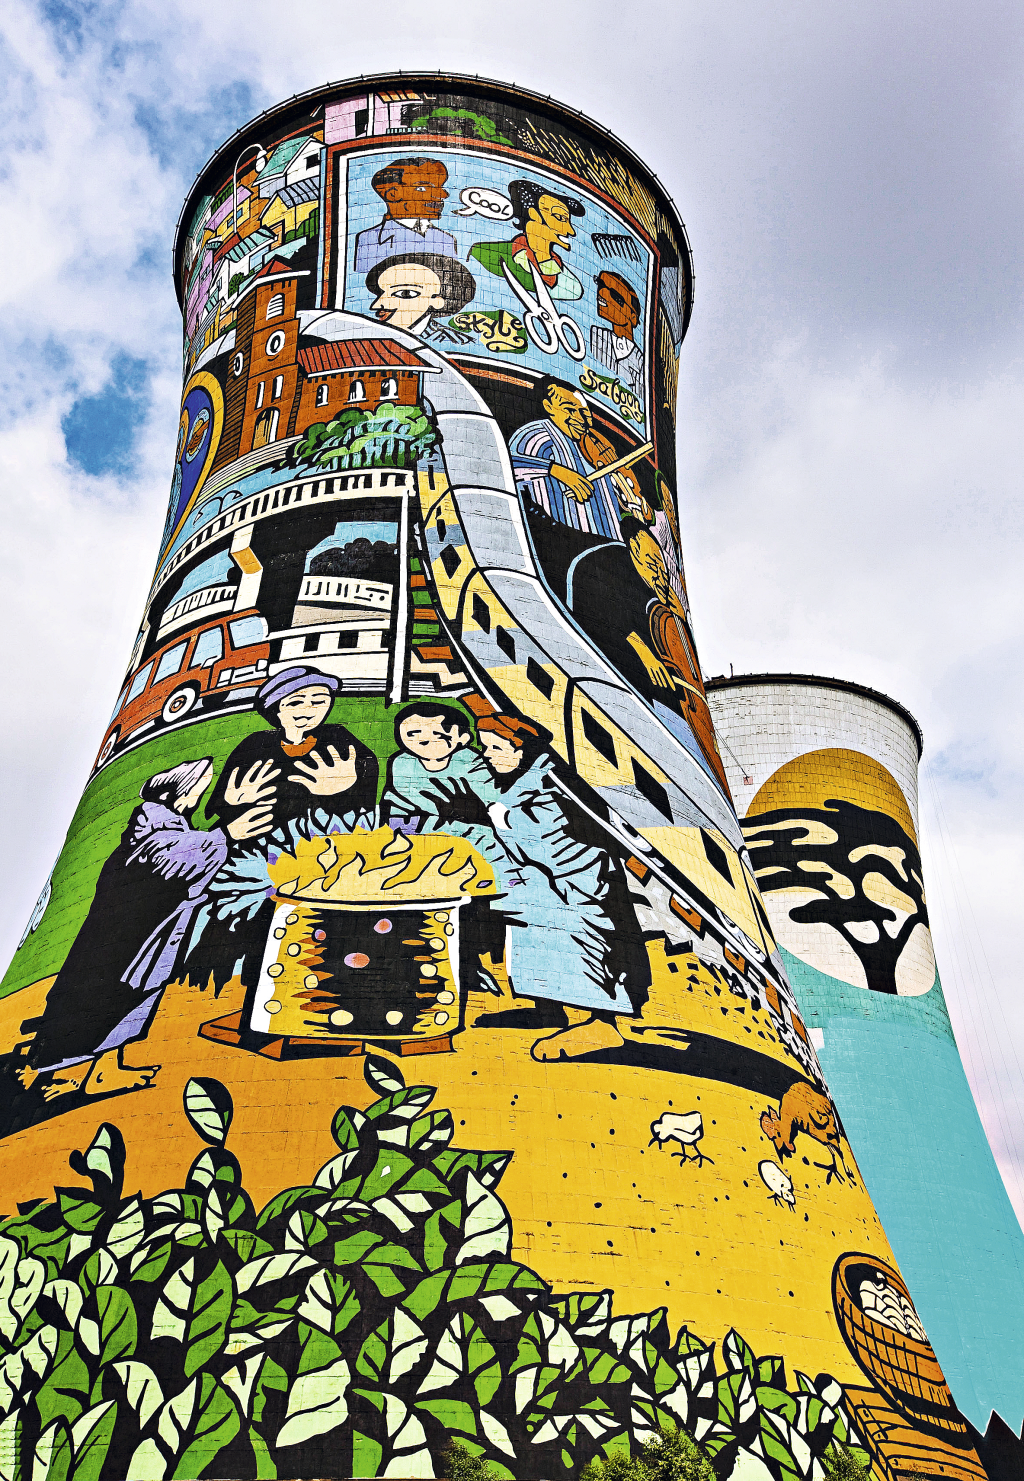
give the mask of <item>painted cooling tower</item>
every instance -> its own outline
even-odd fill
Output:
[[[918,724],[902,706],[875,691],[840,681],[797,675],[751,675],[708,681],[709,699],[750,856],[782,958],[844,1124],[919,1310],[962,1411],[983,1431],[993,1408],[1016,1431],[1024,1418],[1024,1240],[988,1144],[959,1057],[935,964],[919,849],[918,765],[923,743]]]
[[[600,128],[548,99],[472,79],[400,75],[323,88],[267,112],[218,151],[189,195],[175,245],[175,276],[184,314],[184,390],[166,524],[138,638],[67,842],[4,982],[0,1165],[13,1219],[0,1229],[0,1470],[53,1478],[433,1476],[452,1437],[517,1481],[558,1477],[682,1422],[726,1477],[821,1480],[829,1447],[848,1444],[887,1481],[915,1472],[973,1481],[984,1475],[876,1215],[782,967],[746,856],[693,650],[679,539],[674,451],[677,357],[691,308],[690,248],[671,200],[639,159]]]

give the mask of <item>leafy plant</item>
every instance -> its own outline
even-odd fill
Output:
[[[291,457],[295,463],[332,471],[366,467],[410,467],[429,454],[440,443],[435,424],[420,405],[398,405],[384,401],[375,411],[348,407],[328,424],[314,423],[291,449]]]
[[[715,1473],[692,1439],[681,1429],[672,1430],[663,1427],[659,1436],[646,1442],[636,1454],[615,1451],[605,1462],[592,1461],[582,1474],[585,1481],[715,1481]]]
[[[869,1470],[857,1460],[848,1447],[835,1443],[826,1452],[823,1458],[823,1464],[828,1481],[868,1481]]]
[[[774,1481],[826,1481],[842,1454],[864,1462],[843,1416],[838,1383],[797,1374],[798,1390],[788,1392],[781,1358],[758,1358],[734,1331],[722,1342],[722,1373],[712,1349],[683,1328],[673,1341],[664,1310],[615,1318],[610,1292],[555,1295],[538,1274],[513,1259],[510,1216],[495,1191],[512,1154],[454,1148],[452,1114],[431,1108],[433,1087],[407,1086],[394,1063],[370,1055],[364,1073],[378,1097],[365,1111],[341,1106],[331,1124],[338,1150],[309,1183],[284,1189],[257,1212],[229,1149],[232,1097],[216,1079],[190,1079],[184,1093],[185,1115],[203,1143],[182,1186],[150,1197],[123,1195],[124,1144],[116,1128],[106,1123],[71,1164],[93,1187],[56,1188],[54,1201],[34,1203],[0,1225],[0,1481],[147,1481],[151,1478],[452,1475],[449,1445],[459,1443],[458,1465],[485,1460],[493,1478],[572,1476],[595,1458],[612,1470],[637,1449],[645,1476],[667,1481],[695,1476],[689,1440],[664,1438],[663,1429],[691,1431],[720,1477],[728,1477],[740,1456],[754,1457]]]
[[[446,1481],[487,1481],[492,1474],[490,1466],[479,1456],[473,1454],[457,1441],[453,1441],[441,1457],[441,1471]]]

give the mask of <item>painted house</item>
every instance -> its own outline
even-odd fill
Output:
[[[314,137],[308,135],[283,142],[274,149],[256,180],[259,195],[268,200],[284,188],[294,186],[305,180],[319,179],[320,161],[323,145]]]
[[[407,91],[392,91],[364,95],[328,105],[325,111],[325,142],[329,144],[395,132],[404,132],[407,122],[407,114],[422,110],[426,103],[420,94]]]

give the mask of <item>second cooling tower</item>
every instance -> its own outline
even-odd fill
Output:
[[[993,1408],[1016,1430],[1024,1412],[1024,1240],[987,1142],[962,1065],[936,968],[920,854],[918,768],[923,742],[919,725],[904,707],[867,687],[813,676],[767,674],[708,681],[709,704],[753,866],[786,968],[851,1142],[959,1406],[983,1430]]]

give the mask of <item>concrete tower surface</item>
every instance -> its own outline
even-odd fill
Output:
[[[708,680],[710,704],[748,849],[780,952],[839,1112],[924,1322],[961,1410],[983,1431],[993,1410],[1019,1432],[1024,1413],[1024,1240],[982,1127],[960,1059],[935,963],[920,853],[918,766],[924,742],[918,724],[903,706],[863,686],[812,676],[779,674]]]
[[[725,1481],[823,1481],[828,1457],[844,1446],[886,1481],[915,1474],[978,1481],[985,1475],[869,1197],[785,972],[744,846],[694,650],[679,534],[675,462],[676,362],[693,303],[689,244],[672,200],[628,147],[565,106],[498,83],[434,74],[364,78],[295,97],[241,129],[201,172],[181,215],[173,263],[184,319],[184,387],[170,502],[139,634],[68,840],[3,984],[0,1167],[14,1217],[0,1229],[0,1473],[43,1481],[184,1478],[435,1476],[453,1437],[515,1481],[574,1476],[591,1459],[638,1446],[663,1424],[686,1426]]]

